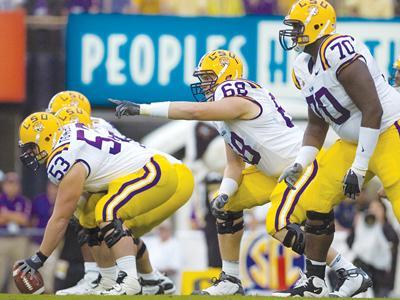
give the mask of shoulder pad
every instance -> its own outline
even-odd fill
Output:
[[[331,69],[338,74],[338,73],[357,59],[363,56],[357,53],[356,46],[356,42],[355,38],[349,35],[345,35],[335,34],[327,38],[320,47],[319,54],[321,61],[322,66],[324,70]]]
[[[50,155],[47,161],[47,174],[50,181],[57,184],[62,180],[65,175],[70,169],[72,166],[74,161],[70,149],[72,145],[68,142],[61,145],[54,149]]]

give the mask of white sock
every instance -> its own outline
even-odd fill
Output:
[[[93,281],[97,279],[99,273],[99,269],[96,262],[84,262],[84,271],[85,273],[84,278],[89,281]]]
[[[100,273],[103,278],[115,281],[117,277],[117,267],[115,266],[111,266],[113,267],[105,268],[99,268]]]
[[[329,266],[331,268],[335,271],[338,271],[339,269],[343,269],[347,270],[356,268],[353,264],[340,254],[337,254],[337,255],[334,259]]]
[[[153,270],[151,273],[139,273],[139,276],[145,280],[158,280],[159,278],[158,274],[157,272]]]
[[[121,271],[123,271],[129,276],[131,276],[135,278],[138,278],[137,274],[136,263],[136,257],[132,255],[128,255],[130,256],[125,256],[120,258],[116,260],[117,265]]]
[[[237,261],[229,261],[223,260],[222,263],[222,271],[228,275],[239,279],[239,262]]]
[[[99,270],[98,266],[96,262],[84,262],[84,271],[85,273],[92,272],[99,272]]]

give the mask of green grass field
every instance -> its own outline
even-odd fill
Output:
[[[140,299],[145,300],[199,300],[213,299],[236,300],[241,300],[245,297],[247,298],[250,297],[256,299],[280,300],[283,298],[260,296],[209,296],[149,296],[97,296],[93,295],[75,296],[66,296],[44,295],[33,295],[11,294],[0,294],[0,300],[42,300],[40,299],[47,300],[98,300],[102,299],[109,300]],[[314,298],[302,298],[305,299],[316,299]],[[351,298],[341,298],[344,299],[353,299]],[[382,298],[373,298],[376,299],[384,299]]]

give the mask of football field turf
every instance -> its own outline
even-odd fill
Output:
[[[66,296],[44,295],[32,295],[10,294],[0,294],[0,300],[42,300],[91,300],[124,300],[131,299],[154,300],[199,300],[214,299],[221,300],[243,300],[245,297],[259,300],[263,299],[270,300],[281,300],[282,298],[263,296],[177,296],[173,295],[169,296],[162,295],[156,296],[100,296],[93,295],[75,296]],[[314,298],[301,298],[304,299],[316,299]],[[340,298],[343,299],[353,299],[351,298]],[[384,299],[382,298],[372,298],[375,299]]]

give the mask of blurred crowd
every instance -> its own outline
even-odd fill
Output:
[[[25,8],[30,15],[65,15],[69,13],[112,13],[162,15],[195,16],[231,16],[254,15],[286,15],[290,7],[296,0],[193,0],[189,1],[185,0],[0,0],[0,10],[7,10],[21,7]],[[339,16],[374,18],[391,18],[400,15],[400,0],[332,0],[330,1],[336,8]]]

